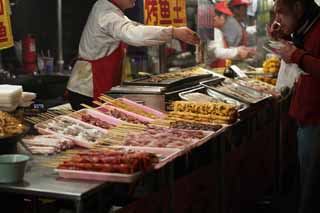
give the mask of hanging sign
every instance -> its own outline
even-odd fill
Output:
[[[185,26],[187,25],[186,14],[186,5],[185,0],[144,0],[144,21],[146,25],[165,26],[173,26],[178,27]]]
[[[14,45],[12,33],[11,23],[10,19],[9,8],[9,1],[7,0],[0,0],[0,49],[3,49],[11,47]]]

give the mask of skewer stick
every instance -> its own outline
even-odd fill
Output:
[[[115,99],[112,99],[106,96],[101,96],[97,99],[103,100],[101,101],[108,102],[114,104],[115,103]]]
[[[117,99],[115,99],[110,96],[108,96],[104,94],[105,95],[103,95],[99,97],[107,99],[111,101],[115,101]]]
[[[93,103],[99,106],[102,106],[104,104],[98,101],[93,101]]]
[[[88,109],[95,109],[95,108],[86,104],[82,104],[80,105]]]

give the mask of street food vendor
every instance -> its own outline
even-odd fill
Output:
[[[240,59],[238,60],[244,59],[251,55],[253,51],[252,49],[244,46],[236,47],[231,47],[229,48],[224,36],[221,30],[225,24],[227,18],[233,16],[233,14],[225,2],[219,2],[215,4],[214,28],[215,28],[214,33],[214,40],[208,42],[207,51],[207,57],[206,61],[210,66],[211,68],[226,67],[226,59]]]
[[[143,25],[132,21],[125,16],[123,10],[134,7],[136,0],[97,0],[92,9],[82,34],[79,46],[79,58],[76,62],[73,68],[72,73],[67,86],[68,92],[68,97],[73,109],[79,109],[81,103],[89,104],[100,95],[115,86],[120,84],[122,60],[124,56],[124,43],[129,45],[138,46],[143,46],[160,45],[174,38],[181,40],[187,43],[195,45],[199,42],[199,38],[193,31],[186,27],[181,27],[177,28],[171,27],[149,26]]]
[[[235,16],[230,16],[228,17],[224,26],[222,30],[229,46],[236,47],[241,45],[248,46],[248,35],[245,28],[245,22],[247,15],[247,8],[250,4],[251,3],[247,0],[232,0],[229,4],[230,8],[234,15]]]

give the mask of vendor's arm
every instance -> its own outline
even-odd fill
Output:
[[[169,41],[173,38],[176,38],[190,44],[195,44],[199,41],[197,35],[193,31],[186,27],[178,28],[167,27],[153,26],[148,26],[136,23],[130,20],[126,17],[118,14],[114,12],[109,13],[100,19],[99,23],[102,28],[106,33],[111,34],[114,38],[124,42],[130,45],[137,46],[144,46],[159,45]]]
[[[209,42],[207,48],[207,56],[209,61],[210,61],[217,58],[222,59],[234,59],[238,54],[238,49],[236,48],[225,48],[224,45],[223,35],[221,31],[219,29],[215,29],[214,33],[214,37],[215,39]]]

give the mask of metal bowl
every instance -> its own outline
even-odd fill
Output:
[[[29,132],[30,128],[28,125],[24,124],[26,128],[25,127],[24,131],[18,134],[2,137],[0,137],[0,154],[12,154],[17,153],[17,144],[21,139],[23,137]]]
[[[5,155],[0,155],[0,183],[17,183],[22,181],[24,176],[27,161],[31,158],[30,157],[26,155],[16,154],[7,154]]]

